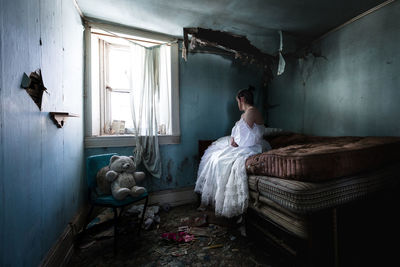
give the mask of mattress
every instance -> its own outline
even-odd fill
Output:
[[[264,218],[266,218],[271,222],[272,222],[280,227],[282,227],[287,231],[301,238],[306,239],[309,235],[307,227],[307,217],[295,214],[283,209],[272,202],[272,203],[265,198],[260,196],[264,200],[256,205],[255,205],[254,201],[250,203],[249,208],[252,209]],[[256,192],[249,192],[253,200],[256,196]]]
[[[399,185],[399,172],[400,164],[395,164],[371,172],[367,172],[354,176],[346,177],[319,183],[305,182],[283,179],[274,177],[254,175],[249,175],[249,183],[250,195],[258,202],[269,204],[268,201],[273,201],[281,207],[297,214],[301,214],[312,213],[324,209],[340,205],[345,203],[363,198],[372,193]],[[252,193],[256,191],[257,197]]]
[[[400,162],[400,137],[319,137],[294,134],[289,134],[268,140],[273,149],[269,151],[249,157],[246,161],[246,169],[248,174],[270,176],[299,181],[306,181],[319,182],[360,173],[364,171],[372,170],[396,162]]]

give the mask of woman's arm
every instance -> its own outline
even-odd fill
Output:
[[[238,147],[238,144],[235,142],[233,137],[231,137],[231,143],[230,141],[231,145],[231,146],[236,147]]]

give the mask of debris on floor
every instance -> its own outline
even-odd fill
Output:
[[[88,224],[86,228],[88,229],[94,226],[101,224],[105,222],[113,219],[114,218],[114,214],[112,208],[106,208],[99,214]]]
[[[165,266],[293,266],[288,264],[284,257],[274,256],[269,246],[265,244],[261,245],[250,239],[241,235],[235,221],[233,222],[217,218],[212,211],[199,212],[194,205],[188,205],[176,207],[155,206],[149,207],[144,219],[159,216],[160,220],[158,226],[142,230],[139,237],[137,231],[140,220],[139,215],[144,208],[139,205],[120,217],[118,229],[117,255],[113,251],[113,227],[108,226],[96,232],[90,232],[77,246],[68,266]]]
[[[201,248],[204,250],[207,249],[220,248],[224,246],[221,244],[215,244],[217,245],[213,245]]]
[[[80,245],[80,249],[84,249],[88,248],[94,244],[95,243],[97,242],[95,240],[91,240],[93,241],[90,241],[87,243]]]
[[[160,222],[160,218],[159,214],[158,214],[160,210],[159,206],[154,205],[156,206],[148,206],[145,213],[144,218],[144,223],[142,227],[147,230],[148,230],[152,227],[159,224]],[[144,207],[144,203],[139,205],[134,205],[129,208],[126,212],[125,214],[128,215],[137,214],[139,220],[142,216],[143,211]]]
[[[110,227],[110,228],[95,235],[94,238],[97,239],[109,238],[114,236],[114,227]]]
[[[181,218],[180,222],[181,222],[182,225],[197,226],[206,226],[207,224],[207,214],[203,214],[199,216],[187,217]]]
[[[189,242],[193,240],[194,240],[194,236],[182,231],[176,233],[175,232],[169,233],[164,233],[160,236],[165,240],[170,240],[178,242]]]

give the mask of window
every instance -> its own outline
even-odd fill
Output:
[[[85,147],[130,146],[135,144],[134,140],[135,136],[134,118],[138,121],[139,107],[142,95],[141,78],[144,74],[143,62],[145,55],[143,47],[150,48],[159,47],[159,52],[153,61],[155,70],[151,73],[157,81],[157,87],[153,95],[157,122],[156,126],[160,144],[171,144],[180,142],[179,117],[178,58],[178,45],[172,38],[125,28],[118,28],[108,25],[90,24],[86,29],[86,87],[86,128]],[[145,135],[146,130],[141,127],[137,135]]]
[[[105,117],[101,129],[101,134],[121,134],[130,133],[129,129],[133,129],[133,122],[131,114],[130,94],[134,94],[132,87],[132,65],[129,46],[125,46],[106,42],[99,38],[100,46],[104,47],[103,52],[100,56],[104,65],[100,67],[104,72],[101,76],[105,79],[104,84],[105,88],[103,88],[105,95]]]

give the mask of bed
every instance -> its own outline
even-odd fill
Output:
[[[281,133],[264,137],[271,143],[272,150],[249,157],[246,161],[250,198],[248,213],[248,230],[257,236],[261,234],[273,244],[309,265],[320,266],[335,266],[349,264],[357,258],[355,252],[346,252],[345,238],[339,234],[350,230],[350,236],[354,231],[347,227],[353,221],[365,217],[359,224],[366,225],[373,221],[369,217],[372,207],[380,211],[377,222],[387,221],[386,214],[391,216],[397,190],[399,185],[400,149],[400,137],[357,137],[353,136],[333,137],[312,136],[294,133]],[[364,210],[364,215],[360,215],[360,210]],[[360,244],[354,243],[361,248]]]

